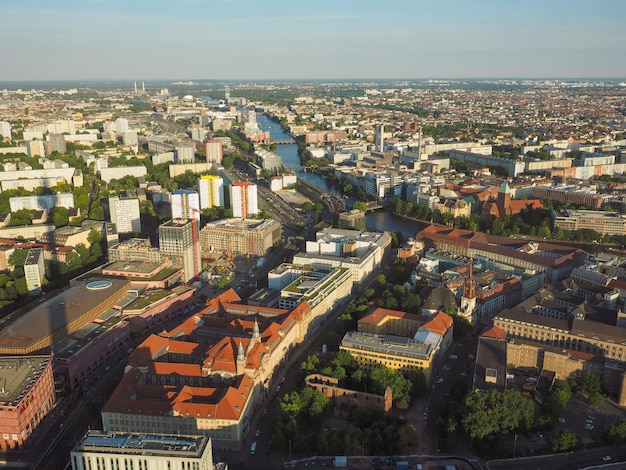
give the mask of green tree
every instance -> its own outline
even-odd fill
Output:
[[[28,255],[28,250],[22,249],[17,249],[9,256],[8,261],[8,265],[15,267],[24,266],[24,264]]]
[[[534,416],[534,410],[532,401],[522,396],[519,392],[511,390],[493,390],[485,393],[473,393],[468,395],[465,402],[467,412],[462,421],[464,427],[472,439],[481,439],[492,438],[499,434],[521,429],[530,429]]]
[[[604,436],[608,443],[614,446],[622,445],[626,444],[626,419],[619,422],[613,423],[607,427],[604,433]]]
[[[356,201],[352,206],[352,209],[355,210],[355,209],[365,213],[367,212],[367,204],[364,202],[360,201]]]
[[[575,434],[568,430],[563,430],[558,433],[551,438],[551,447],[554,452],[563,452],[574,449],[579,445],[579,439]]]

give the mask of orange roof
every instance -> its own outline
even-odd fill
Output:
[[[493,327],[486,331],[481,335],[481,337],[498,339],[505,339],[506,335],[506,331],[496,326],[493,326]]]
[[[398,311],[379,307],[367,314],[359,320],[359,323],[364,323],[376,325],[380,325],[389,320],[395,318],[403,318],[412,319],[417,321],[424,317],[419,315],[401,311]]]
[[[433,318],[433,319],[422,325],[422,328],[428,329],[438,334],[443,336],[449,328],[451,328],[453,324],[453,320],[451,316],[443,312],[438,312]]]

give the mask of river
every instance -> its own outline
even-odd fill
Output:
[[[366,225],[368,230],[377,231],[397,231],[402,233],[405,239],[416,236],[414,235],[426,226],[425,224],[407,219],[385,210],[381,210],[368,213],[366,217]],[[318,188],[325,192],[330,193],[340,198],[343,196],[334,188],[321,176],[315,173],[306,172],[298,169],[296,172],[297,177],[305,182]],[[257,114],[257,121],[260,127],[264,131],[269,131],[272,140],[287,140],[292,138],[282,128],[280,124],[274,121],[262,114]],[[284,145],[277,145],[277,152],[286,168],[296,168],[300,166],[300,162],[298,154],[298,148],[296,144],[288,144]],[[350,208],[357,199],[352,196],[345,200],[347,208]]]

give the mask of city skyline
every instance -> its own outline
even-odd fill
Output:
[[[234,0],[211,1],[189,0],[122,3],[118,0],[61,1],[52,3],[37,0],[30,2],[14,2],[4,5],[0,26],[0,54],[6,65],[0,73],[0,81],[90,80],[102,79],[121,80],[215,79],[236,80],[447,78],[626,78],[626,33],[620,21],[626,15],[626,4],[604,0],[593,2],[557,0],[545,3],[534,0],[516,3],[487,0],[468,2],[461,0],[399,0],[389,3],[348,0],[342,2],[318,1],[313,5],[302,2]]]

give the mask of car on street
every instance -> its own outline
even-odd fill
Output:
[[[442,384],[444,381],[444,379],[443,378],[439,378],[437,381],[438,384]]]
[[[605,461],[611,461],[612,459],[613,458],[609,455],[606,455],[602,457],[602,460]]]
[[[594,425],[592,424],[587,423],[585,426],[585,429],[590,431],[594,430]]]

